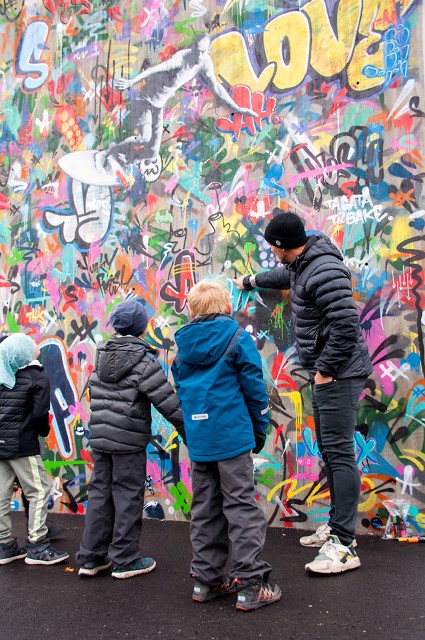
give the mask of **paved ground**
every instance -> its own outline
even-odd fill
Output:
[[[250,613],[238,612],[234,607],[235,596],[231,595],[203,605],[191,602],[192,582],[188,575],[190,552],[188,524],[145,520],[142,542],[143,551],[157,559],[157,569],[150,574],[120,581],[112,579],[108,573],[89,579],[78,579],[74,558],[83,528],[82,516],[51,515],[52,522],[65,526],[67,532],[54,545],[71,553],[69,563],[50,567],[29,566],[20,560],[0,567],[0,640],[122,640],[258,640],[359,640],[365,638],[389,640],[425,640],[424,572],[425,544],[403,544],[372,537],[360,538],[358,550],[363,564],[360,569],[333,577],[312,576],[305,573],[303,565],[313,557],[314,550],[302,548],[298,542],[301,532],[292,530],[269,529],[264,556],[274,567],[272,578],[282,586],[283,598],[276,604]],[[17,512],[14,516],[15,532],[24,544],[24,515]]]

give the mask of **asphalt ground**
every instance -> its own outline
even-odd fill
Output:
[[[305,573],[304,565],[316,555],[316,550],[301,547],[298,541],[303,532],[291,529],[269,528],[263,557],[273,565],[271,581],[280,584],[283,596],[280,602],[252,612],[239,612],[234,607],[236,596],[232,594],[204,604],[194,603],[191,599],[193,582],[189,575],[190,549],[188,523],[145,519],[141,540],[142,552],[155,558],[158,567],[151,573],[124,580],[113,579],[107,571],[93,578],[79,579],[74,554],[78,548],[84,525],[84,517],[50,514],[49,522],[65,527],[65,532],[53,545],[70,553],[69,562],[52,566],[27,566],[22,559],[0,567],[0,640],[157,640],[316,640],[359,640],[365,638],[388,640],[425,640],[425,544],[406,544],[382,540],[377,536],[358,537],[358,552],[363,565],[358,569],[335,576],[318,576]],[[20,512],[14,514],[14,532],[21,544],[25,544],[25,515]]]

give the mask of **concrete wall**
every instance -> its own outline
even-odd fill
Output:
[[[396,497],[409,500],[412,530],[424,531],[425,400],[424,361],[424,99],[422,6],[419,2],[384,0],[327,0],[258,2],[191,0],[101,1],[95,0],[0,1],[0,181],[0,328],[6,332],[25,331],[41,345],[41,357],[52,380],[52,430],[43,452],[46,468],[54,479],[52,497],[55,511],[84,513],[91,462],[88,434],[87,378],[93,366],[96,341],[111,334],[107,321],[112,306],[129,295],[143,296],[151,319],[148,340],[157,347],[167,373],[175,353],[174,331],[187,322],[186,294],[195,281],[217,273],[228,279],[236,317],[251,334],[261,353],[273,411],[266,449],[255,458],[258,499],[273,526],[314,528],[327,517],[328,494],[316,445],[306,373],[299,367],[291,333],[289,299],[278,292],[242,293],[232,289],[231,276],[270,268],[274,261],[261,235],[274,207],[294,210],[304,218],[307,228],[326,232],[341,250],[353,274],[355,298],[375,369],[360,404],[355,442],[362,482],[358,533],[379,532],[387,513],[382,501]],[[170,425],[155,413],[149,450],[146,513],[152,517],[189,518],[191,496],[189,462]],[[210,35],[212,65],[200,64],[192,43],[202,34]],[[141,138],[108,156],[74,152],[107,150],[133,135],[135,126]],[[128,89],[125,81],[160,63],[164,65]],[[253,109],[257,116],[240,113],[241,108]]]

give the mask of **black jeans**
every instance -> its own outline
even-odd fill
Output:
[[[331,504],[329,515],[329,524],[332,533],[338,536],[342,544],[349,545],[355,537],[355,530],[360,489],[360,474],[357,466],[353,439],[356,422],[356,417],[360,394],[368,377],[354,377],[341,379],[319,385],[312,383],[312,402],[318,446],[324,462],[330,492]]]
[[[126,567],[143,556],[139,547],[139,539],[141,531],[144,500],[146,469],[146,451],[142,450],[133,453],[125,454],[111,454],[92,451],[94,466],[89,487],[87,510],[85,518],[85,528],[76,558],[80,564],[93,560],[102,561],[108,556],[115,567]]]

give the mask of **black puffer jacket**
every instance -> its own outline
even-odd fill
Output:
[[[120,336],[109,341],[100,343],[97,349],[95,368],[90,377],[91,421],[89,436],[92,449],[104,452],[117,454],[134,452],[147,447],[151,434],[151,404],[173,425],[184,439],[183,417],[176,394],[168,381],[160,364],[154,356],[157,352],[141,339],[130,336]]]
[[[0,459],[7,460],[36,455],[40,455],[40,450],[38,437],[48,435],[49,429],[50,385],[49,380],[43,372],[43,366],[37,362],[17,371],[15,385],[11,390],[0,384]]]
[[[352,294],[351,274],[344,264],[340,253],[326,235],[310,236],[302,253],[289,265],[255,275],[255,286],[266,288],[290,289],[292,306],[292,319],[301,364],[314,375],[316,371],[338,378],[344,378],[371,375],[372,367],[366,344],[361,334],[358,314]],[[245,289],[252,289],[247,276],[244,281]]]

